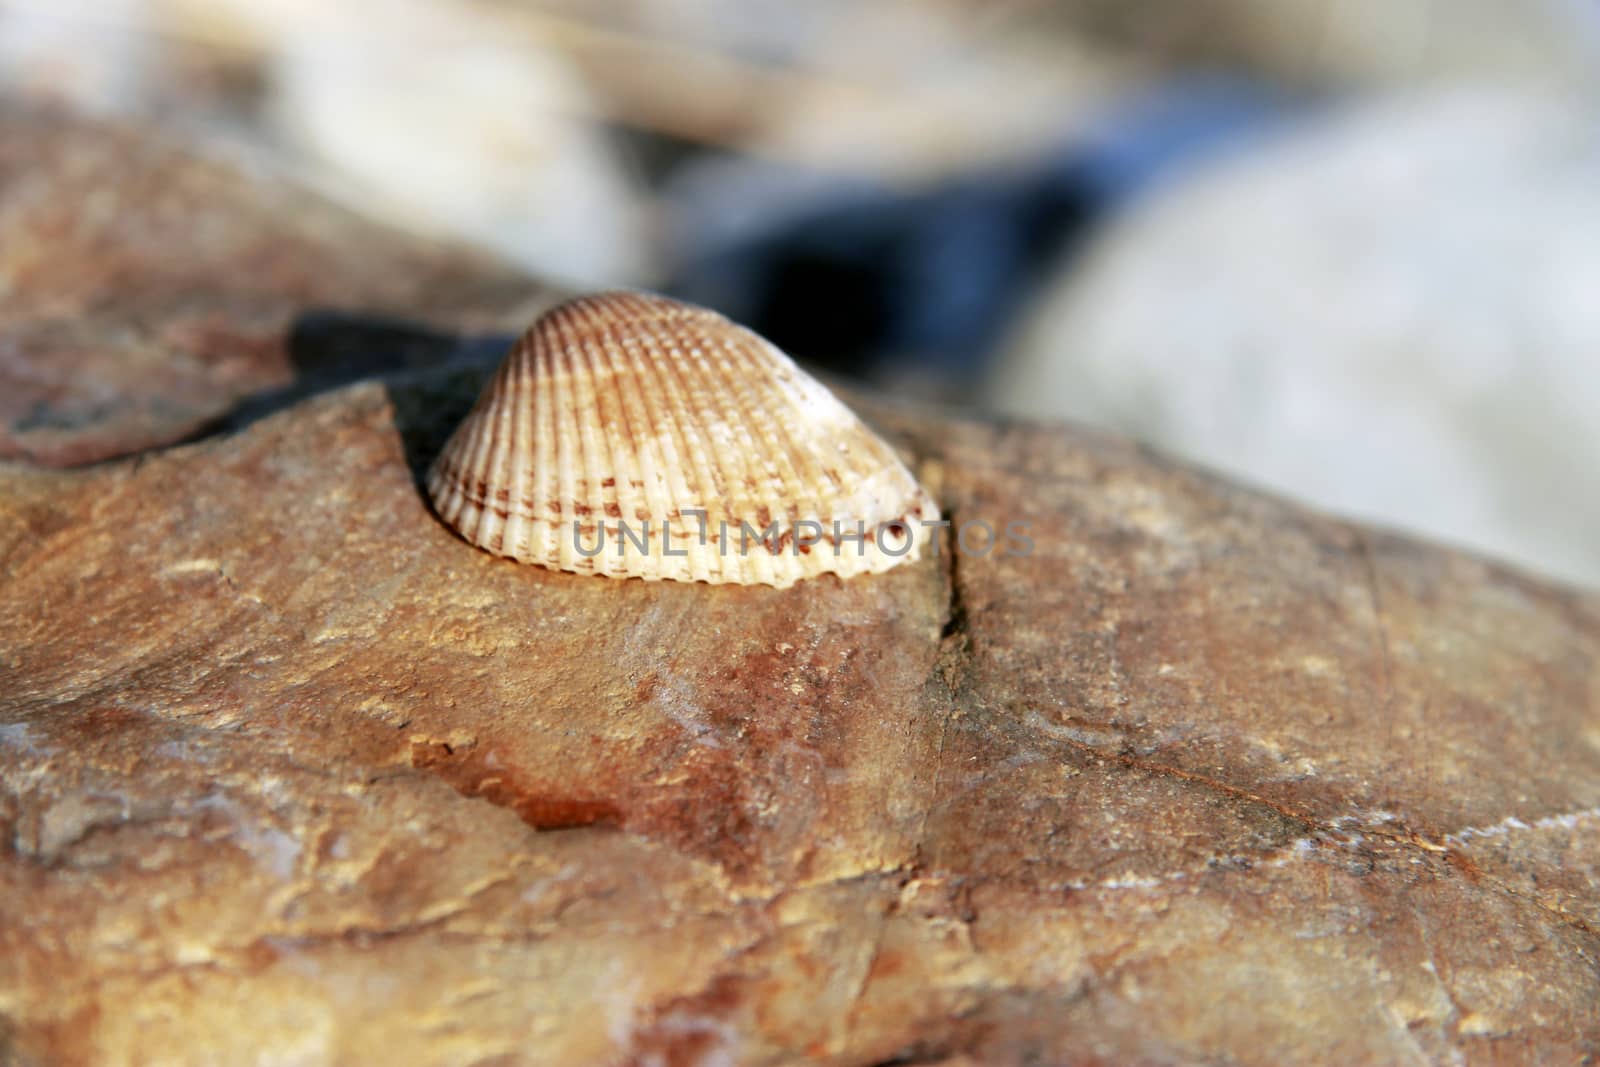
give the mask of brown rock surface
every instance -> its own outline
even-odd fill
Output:
[[[523,567],[469,548],[429,514],[415,477],[474,395],[479,372],[445,369],[325,392],[228,435],[65,473],[0,462],[0,1062],[401,1064],[984,1063],[1578,1062],[1600,1049],[1600,602],[1477,561],[1308,513],[1097,435],[869,407],[959,521],[1027,522],[1033,554],[944,554],[879,576],[774,589],[608,581]]]
[[[180,440],[222,418],[249,394],[293,388],[294,382],[332,369],[326,341],[339,313],[421,315],[442,326],[497,326],[540,290],[525,278],[475,256],[386,231],[261,174],[183,151],[150,134],[0,104],[0,397],[0,456],[53,465],[82,464]],[[367,352],[368,360],[427,360],[426,338],[409,337],[405,352]],[[368,348],[380,346],[368,327]],[[348,343],[338,357],[349,362]]]

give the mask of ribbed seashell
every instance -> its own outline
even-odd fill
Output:
[[[622,577],[786,586],[810,576],[878,572],[919,557],[939,517],[937,506],[892,450],[833,395],[769,342],[714,312],[650,294],[613,292],[579,298],[545,313],[517,344],[429,471],[428,489],[440,516],[470,542],[493,553],[566,571]]]

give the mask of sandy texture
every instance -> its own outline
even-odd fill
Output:
[[[1463,557],[1334,521],[1231,486],[1110,437],[857,405],[898,444],[956,522],[1027,523],[1031,555],[943,553],[880,576],[809,581],[788,589],[601,580],[522,566],[472,549],[430,514],[416,480],[481,383],[481,371],[441,368],[324,391],[228,434],[70,472],[0,464],[0,1062],[40,1065],[151,1063],[438,1064],[1312,1063],[1573,1062],[1600,1051],[1600,603]]]

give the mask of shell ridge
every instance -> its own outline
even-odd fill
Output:
[[[659,451],[660,467],[646,477],[647,516],[652,520],[648,535],[657,538],[671,514],[673,499],[683,500],[691,491],[682,474],[683,463],[676,446],[681,438],[671,405],[661,403],[661,366],[671,359],[646,359],[631,353],[632,372],[623,381],[623,388],[635,398],[648,431],[644,439]],[[639,564],[646,570],[688,570],[684,558],[667,556],[659,549],[647,548],[646,559]]]
[[[618,367],[608,352],[611,379],[618,392],[614,414],[621,432],[608,437],[611,467],[609,475],[591,486],[597,537],[605,537],[614,541],[621,536],[620,528],[612,529],[611,519],[621,520],[635,506],[632,483],[639,467],[635,447],[629,443],[639,438],[626,393],[626,368]]]
[[[807,451],[803,446],[798,432],[807,423],[795,420],[782,406],[766,413],[761,427],[763,434],[762,447],[781,459],[781,479],[772,486],[775,496],[770,506],[775,520],[780,523],[779,539],[774,557],[787,570],[793,571],[797,577],[808,568],[800,559],[816,549],[795,544],[801,532],[799,522],[819,522],[827,532],[827,516],[823,514],[814,479],[807,472]],[[750,376],[773,380],[771,392],[786,400],[783,378],[796,370],[791,360],[752,334],[752,341],[740,355],[754,373]],[[792,489],[804,486],[808,491],[804,497],[796,497]]]
[[[798,502],[801,512],[795,519],[812,519],[828,527],[837,516],[837,499],[830,495],[825,497],[818,488],[827,479],[824,470],[825,465],[818,453],[819,442],[814,435],[808,439],[794,432],[794,427],[805,425],[799,405],[785,389],[785,399],[790,401],[794,418],[776,420],[786,447],[795,458],[793,462],[801,482],[813,487],[811,498]]]
[[[779,417],[766,420],[767,424],[764,428],[767,447],[776,446],[786,461],[789,472],[787,480],[790,485],[814,485],[814,480],[806,477],[806,455],[808,450],[802,446],[795,432],[796,425],[793,419]],[[825,522],[831,517],[821,514],[820,503],[814,491],[809,498],[800,500],[789,499],[782,501],[788,530],[794,530],[800,520]],[[778,359],[763,346],[758,346],[747,358],[752,366],[760,367],[764,363],[768,369],[785,370],[784,363],[793,366],[786,356]],[[780,390],[781,396],[787,390]]]
[[[448,450],[445,450],[430,466],[427,477],[427,484],[434,509],[442,519],[454,526],[454,507],[460,496],[456,490],[454,477],[449,473]]]
[[[490,387],[484,390],[451,442],[461,442],[461,454],[458,467],[463,498],[481,510],[486,509],[493,495],[488,487],[488,463],[494,443],[492,431],[495,414],[513,371],[509,365],[501,365],[490,382]],[[474,485],[483,485],[481,493],[474,493]]]
[[[588,493],[574,495],[575,521],[592,518],[596,538],[607,536],[600,553],[592,558],[601,572],[626,576],[636,573],[626,553],[619,555],[618,548],[627,548],[620,535],[614,538],[600,532],[605,520],[602,486],[607,472],[637,472],[641,462],[637,447],[637,438],[630,435],[631,423],[619,388],[622,383],[608,369],[603,348],[595,343],[596,332],[604,329],[610,317],[603,308],[591,308],[587,318],[571,326],[565,348],[572,360],[574,380],[584,383],[578,391],[578,416],[582,431],[582,477]],[[615,432],[619,422],[624,432]],[[632,452],[628,447],[630,441],[635,442]]]
[[[562,515],[573,529],[581,531],[592,519],[599,539],[599,524],[604,521],[603,508],[598,514],[593,502],[603,477],[602,465],[613,470],[617,468],[616,453],[619,435],[604,433],[609,405],[597,383],[600,373],[586,332],[575,339],[569,336],[562,349],[570,354],[572,365],[571,379],[577,400],[574,409],[578,416],[579,436],[579,465],[572,491],[563,501],[564,508],[570,504],[571,516]],[[574,566],[582,567],[584,559],[572,545]],[[597,566],[607,569],[603,548]]]
[[[485,531],[483,535],[488,542],[498,545],[502,554],[510,554],[506,539],[514,491],[509,470],[514,461],[512,452],[515,418],[521,376],[513,371],[495,409],[491,434],[495,444],[490,453],[484,481],[486,489],[481,521]],[[501,506],[500,495],[502,491],[506,494],[505,507]]]
[[[747,550],[741,526],[747,518],[738,505],[754,496],[752,490],[743,489],[746,483],[754,484],[750,448],[729,448],[730,442],[718,441],[719,429],[740,425],[744,408],[741,402],[745,386],[744,377],[731,368],[713,339],[702,335],[696,356],[696,371],[702,380],[716,379],[732,383],[731,388],[713,392],[708,399],[710,412],[702,412],[701,421],[705,436],[714,443],[720,484],[725,487],[720,503],[719,534],[723,521],[728,524],[728,541],[719,546],[731,573],[747,575],[750,579],[781,586],[785,583],[768,556],[757,547],[754,551]],[[716,425],[707,425],[709,419]]]
[[[522,401],[522,387],[527,377],[522,372],[522,360],[515,358],[507,362],[506,375],[499,388],[499,403],[495,407],[491,429],[494,445],[485,468],[483,503],[483,522],[490,524],[490,539],[499,543],[502,555],[510,555],[509,531],[512,514],[517,507],[518,490],[513,473],[517,462],[514,439],[517,434],[517,409]]]
[[[564,415],[574,419],[570,437],[578,448],[578,459],[590,496],[580,501],[576,481],[560,488],[561,520],[557,525],[558,551],[567,561],[563,569],[611,574],[614,570],[613,556],[607,552],[606,516],[602,498],[600,509],[594,508],[594,498],[603,494],[604,479],[595,463],[603,459],[613,472],[612,482],[615,487],[625,465],[620,458],[618,435],[604,433],[604,414],[600,408],[600,394],[592,388],[595,374],[582,347],[585,331],[590,328],[596,310],[585,301],[552,321],[551,358],[565,360],[575,400],[558,400]],[[582,402],[586,395],[592,398],[590,417],[585,418]],[[584,357],[587,373],[581,376],[574,352]],[[589,548],[598,549],[593,556],[578,551],[579,538]],[[603,449],[593,438],[597,426],[602,431]],[[590,388],[579,385],[580,377]]]
[[[641,364],[634,364],[635,372],[612,380],[619,391],[633,391],[639,403],[644,431],[633,435],[644,515],[624,512],[622,519],[635,536],[644,539],[645,547],[642,560],[636,544],[622,540],[617,543],[622,550],[618,570],[650,579],[661,577],[657,571],[666,567],[666,557],[660,556],[655,542],[660,524],[670,507],[667,496],[672,457],[668,449],[670,443],[660,431],[659,415],[652,408],[645,383],[649,377],[648,368]],[[587,356],[597,344],[596,330],[591,330],[581,343]]]
[[[468,413],[451,436],[429,471],[429,483],[434,489],[435,506],[440,515],[465,536],[463,514],[472,501],[471,481],[475,476],[475,469],[471,464],[478,448],[484,442],[481,428],[486,411],[494,404],[498,386],[504,374],[503,364],[480,391]]]
[[[816,521],[828,524],[837,517],[838,501],[836,479],[830,475],[823,451],[829,441],[815,434],[802,436],[794,432],[794,428],[809,424],[803,395],[795,385],[795,379],[801,373],[790,359],[770,345],[764,345],[765,355],[774,366],[785,372],[780,392],[789,408],[791,418],[777,420],[788,442],[788,446],[797,455],[797,468],[814,491],[810,504]],[[820,489],[826,481],[836,492],[825,494]]]
[[[445,449],[431,471],[431,479],[437,479],[445,488],[445,498],[439,502],[441,514],[449,513],[453,523],[458,519],[468,500],[467,483],[471,475],[466,465],[472,448],[480,440],[475,431],[479,421],[470,415],[447,443]]]
[[[558,552],[559,530],[553,530],[556,543],[552,543],[552,528],[545,514],[545,501],[550,500],[553,491],[548,460],[554,451],[558,422],[558,410],[551,392],[547,375],[541,373],[542,368],[538,354],[533,351],[531,343],[525,340],[523,344],[522,361],[531,384],[529,401],[534,417],[534,456],[547,462],[532,462],[532,475],[527,502],[531,516],[530,551],[538,551],[547,558]],[[539,547],[535,550],[532,543],[534,537],[539,538]]]
[[[642,500],[647,513],[649,509],[648,493],[641,494],[641,487],[648,487],[649,478],[641,454],[640,442],[648,436],[647,422],[638,419],[642,412],[636,408],[633,376],[615,365],[615,360],[603,343],[591,345],[591,338],[598,329],[608,328],[610,324],[590,324],[590,328],[578,344],[593,373],[599,373],[600,357],[604,357],[610,383],[616,391],[615,403],[610,413],[616,420],[622,433],[609,435],[609,447],[613,486],[617,496],[618,526],[610,537],[609,552],[601,552],[612,557],[601,564],[604,570],[627,574],[633,569],[625,553],[633,547],[624,542],[623,525],[637,531],[636,511]],[[598,494],[600,507],[596,519],[597,528],[606,524],[604,488]],[[603,487],[604,478],[592,468],[591,478],[595,487]]]
[[[558,320],[551,325],[557,336],[557,344],[541,346],[540,358],[547,361],[546,374],[551,386],[553,405],[558,417],[555,437],[557,466],[555,492],[549,500],[554,502],[554,514],[549,520],[556,531],[556,558],[560,569],[575,570],[575,551],[568,537],[561,536],[568,520],[577,518],[567,514],[569,502],[574,499],[576,490],[574,469],[578,459],[574,451],[582,447],[581,430],[577,415],[577,399],[570,351],[567,347],[565,323]]]
[[[516,358],[518,389],[513,424],[513,459],[508,507],[509,514],[506,538],[508,553],[520,560],[535,559],[535,539],[538,535],[537,515],[532,489],[534,460],[537,455],[535,439],[538,410],[538,379],[531,371],[531,361],[523,353]]]
[[[707,338],[704,347],[723,379],[736,383],[722,402],[722,418],[741,435],[734,453],[740,459],[742,480],[753,485],[741,504],[757,508],[753,514],[730,513],[730,525],[737,528],[737,550],[745,566],[776,585],[787,585],[791,580],[781,556],[768,550],[759,540],[746,544],[742,529],[746,521],[758,531],[764,530],[773,519],[780,519],[784,510],[764,464],[758,471],[753,465],[751,457],[769,454],[779,482],[794,480],[792,467],[785,473],[786,457],[769,447],[763,448],[764,441],[755,434],[770,436],[770,430],[762,426],[764,419],[750,417],[755,406],[751,401],[750,375],[746,371],[754,368],[753,361],[741,360],[726,338]],[[761,521],[763,511],[768,521]]]
[[[709,492],[710,480],[704,458],[696,444],[705,435],[680,387],[680,364],[692,354],[675,350],[669,358],[651,360],[650,367],[659,390],[664,423],[671,428],[666,437],[672,444],[676,482],[671,487],[678,504],[663,517],[678,523],[678,534],[699,529],[683,516],[683,509],[706,511],[707,523],[714,505]],[[683,561],[690,576],[699,581],[710,581],[714,572],[720,578],[720,568],[712,565],[699,545],[689,544],[685,549],[688,555]],[[693,475],[693,484],[687,475]]]
[[[791,359],[769,342],[763,342],[769,356],[792,373],[783,394],[789,402],[795,423],[803,425],[814,419],[814,409],[820,400],[827,409],[827,414],[843,428],[849,428],[860,422],[859,416],[835,395],[812,380],[808,382],[815,386],[815,392],[807,388],[808,380],[803,370]],[[839,466],[836,457],[825,457],[821,449],[813,449],[812,454],[817,464],[817,472],[831,484],[833,499],[842,501],[850,497],[850,490],[839,476]],[[858,484],[866,478],[858,472],[855,480]]]
[[[703,356],[695,349],[683,354],[686,358],[659,360],[659,378],[668,396],[676,436],[686,447],[700,488],[691,504],[705,513],[700,520],[706,524],[706,538],[689,548],[691,560],[699,565],[691,569],[707,574],[708,580],[725,581],[732,572],[725,544],[712,549],[710,530],[725,521],[726,507],[723,472],[719,466],[711,461],[704,444],[711,434],[703,416],[703,406],[692,402],[696,392],[687,381],[686,371],[691,370],[701,377],[705,375]]]
[[[460,500],[457,510],[457,526],[470,541],[475,535],[466,531],[469,525],[474,532],[480,527],[482,510],[486,507],[489,494],[483,470],[490,444],[488,428],[492,421],[491,417],[494,403],[492,398],[481,411],[469,418],[451,444],[459,443],[460,455],[457,478]],[[473,492],[480,485],[481,491]]]

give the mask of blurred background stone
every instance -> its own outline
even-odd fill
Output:
[[[1097,422],[1323,505],[1461,542],[1588,584],[1600,585],[1600,363],[1594,358],[1600,330],[1600,126],[1591,110],[1545,96],[1460,90],[1377,103],[1325,117],[1176,183],[1114,224],[1042,300],[997,371],[990,397],[1003,411]]]
[[[477,3],[367,0],[338,4],[293,0],[263,4],[225,0],[122,0],[111,6],[77,0],[8,0],[0,5],[0,81],[15,92],[109,116],[159,121],[187,138],[245,147],[358,210],[424,236],[467,240],[551,278],[593,284],[649,280],[644,207],[595,117],[589,94],[564,56]]]

